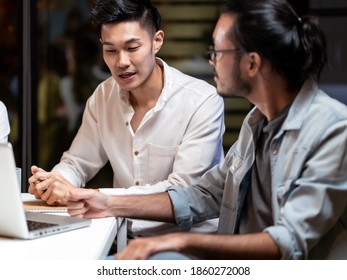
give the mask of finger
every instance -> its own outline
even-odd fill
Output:
[[[45,183],[45,180],[38,180],[36,176],[35,175],[28,179],[29,183],[28,193],[33,194],[40,196],[39,197],[45,192],[48,187],[47,183]]]
[[[50,204],[54,204],[55,201],[50,200],[50,202],[47,201],[51,198],[50,197],[52,192],[52,188],[47,188],[43,191],[39,190],[38,191],[41,197],[41,199],[45,201],[46,203],[52,205]]]
[[[41,171],[41,172],[46,170],[43,169],[38,167],[39,166],[33,165],[32,167],[31,165],[31,170],[32,174],[34,174]]]
[[[37,193],[41,196],[45,193],[47,192],[47,191],[50,187],[50,181],[48,180],[44,180],[46,181],[40,181],[40,182],[38,181],[35,185],[35,189]],[[46,198],[48,198],[47,195],[51,193],[47,193],[46,196]]]
[[[145,241],[149,239],[147,238],[137,238],[139,239],[131,240],[129,243],[127,247],[116,255],[116,259],[119,260],[144,260],[148,258],[149,256],[149,243]]]
[[[127,249],[122,251],[121,252],[116,254],[115,256],[117,260],[144,260],[148,258],[146,254],[144,254],[144,252],[138,249],[131,250]]]
[[[63,204],[60,201],[62,200],[58,197],[60,196],[57,196],[53,193],[55,192],[50,192],[50,195],[47,197],[46,202],[47,204],[52,205],[59,204]],[[45,196],[47,192],[45,192],[43,196]]]
[[[94,189],[75,189],[69,191],[66,196],[67,201],[73,201],[86,200],[92,197],[96,192]]]
[[[31,175],[33,176],[29,177],[28,182],[30,186],[34,186],[37,181],[37,179],[35,175]]]
[[[35,194],[36,191],[35,186],[31,185],[29,185],[28,192],[31,194]]]
[[[42,170],[37,172],[32,176],[33,178],[32,182],[35,178],[37,182],[39,182],[44,181],[50,178],[52,173],[44,171],[45,170]],[[36,183],[35,181],[34,183]]]
[[[57,203],[66,205],[67,201],[66,196],[68,192],[67,186],[65,184],[58,181],[54,181],[50,186],[50,189],[52,189],[51,196],[50,194],[50,199],[52,203]]]
[[[47,180],[39,184],[38,185],[38,190],[44,190],[42,194],[41,193],[42,199],[43,199],[48,203],[46,204],[52,205],[60,203],[61,204],[66,204],[65,197],[65,196],[67,192],[64,188],[64,184],[61,184],[61,182],[57,181],[53,175],[52,177],[51,177]]]
[[[68,208],[68,212],[70,216],[83,218],[84,216],[85,218],[85,212],[86,214],[87,210],[84,206],[84,203],[80,202],[80,205],[76,206],[73,208],[69,208],[69,205]]]
[[[41,199],[41,197],[38,192],[37,192],[35,188],[30,189],[29,187],[29,193],[35,196],[36,199]]]
[[[73,210],[78,210],[84,208],[85,203],[84,201],[80,201],[74,202],[68,201],[67,204],[68,209]]]
[[[77,210],[72,210],[68,209],[68,214],[72,217],[84,218],[85,217],[84,213],[85,215],[85,212],[80,210],[81,209]]]
[[[55,201],[59,204],[62,205],[66,205],[67,202],[65,196],[64,198],[60,197],[62,198],[59,198]]]
[[[37,172],[30,177],[29,177],[28,181],[30,186],[35,186],[36,184],[36,183],[46,180],[48,176],[47,177],[47,172],[43,171],[39,171],[41,172]]]
[[[38,171],[39,168],[37,166],[33,165],[32,167],[31,165],[31,173],[34,174]]]

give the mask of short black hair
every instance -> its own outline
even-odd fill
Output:
[[[90,14],[93,23],[96,24],[97,30],[100,36],[102,25],[112,23],[116,23],[128,21],[138,21],[142,27],[147,29],[152,35],[159,30],[160,30],[162,21],[161,16],[158,10],[152,5],[150,0],[96,0],[93,8]]]

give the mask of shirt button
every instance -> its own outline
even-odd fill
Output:
[[[272,153],[273,155],[277,155],[277,151],[278,153],[277,149],[274,149]]]
[[[137,152],[136,150],[134,153],[135,156],[138,156],[139,154],[138,150]]]
[[[129,126],[129,122],[126,122],[125,125],[128,126]]]
[[[139,180],[138,182],[137,180],[135,183],[136,186],[139,186],[140,184]]]

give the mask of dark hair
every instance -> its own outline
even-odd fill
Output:
[[[280,74],[288,83],[289,88],[300,88],[303,82],[307,79],[313,77],[319,79],[322,70],[327,60],[326,47],[326,40],[323,32],[316,17],[309,16],[299,17],[291,5],[285,0],[229,0],[225,6],[222,12],[232,13],[236,15],[236,19],[232,30],[230,30],[230,38],[237,48],[240,48],[248,52],[257,52],[260,56],[269,61],[272,66],[273,70]]]
[[[139,21],[143,28],[147,28],[151,35],[160,29],[161,25],[161,16],[157,9],[151,4],[150,0],[96,0],[94,7],[90,14],[93,23],[97,25],[97,29],[100,35],[101,26],[104,24],[124,22],[125,21]]]

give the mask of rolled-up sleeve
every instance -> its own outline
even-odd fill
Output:
[[[269,233],[272,238],[279,247],[281,252],[281,259],[287,260],[292,259],[298,260],[303,258],[303,255],[299,249],[297,248],[295,240],[286,227],[284,226],[276,225],[278,226],[273,226],[265,229],[265,232]]]
[[[221,164],[216,166],[203,175],[198,184],[183,188],[180,186],[173,186],[168,189],[168,193],[173,204],[176,222],[181,231],[185,231],[190,230],[193,224],[200,223],[209,219],[213,219],[219,217],[225,179],[225,164]]]
[[[191,213],[189,205],[190,205],[186,195],[185,194],[185,189],[184,189],[180,187],[173,187],[168,190],[168,193],[172,202],[174,206],[175,217],[177,225],[181,231],[189,231],[191,228],[193,223],[193,219]]]
[[[346,234],[346,227],[345,222],[340,222],[342,218],[346,216],[347,186],[347,148],[346,144],[347,134],[347,121],[345,120],[331,124],[329,128],[322,128],[323,134],[316,146],[305,150],[315,152],[305,152],[297,148],[293,162],[302,168],[297,168],[298,177],[289,176],[286,186],[286,190],[281,198],[281,203],[278,220],[274,226],[265,229],[271,236],[279,247],[282,254],[282,259],[305,259],[317,257],[310,255],[312,250],[318,248],[320,253],[319,258],[327,258],[332,256],[327,249],[327,244],[323,244],[324,239],[338,241],[339,239],[338,234]]]

